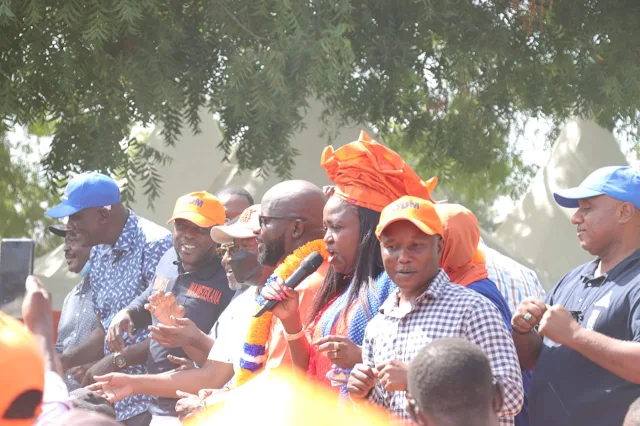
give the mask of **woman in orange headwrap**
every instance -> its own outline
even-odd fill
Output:
[[[346,393],[346,384],[350,370],[356,364],[362,362],[361,346],[365,327],[395,286],[384,272],[379,243],[375,235],[375,231],[382,209],[405,194],[430,200],[430,194],[438,181],[434,178],[427,182],[422,181],[397,153],[372,140],[366,133],[362,132],[358,141],[346,145],[334,151],[332,147],[327,147],[322,154],[321,163],[336,188],[323,210],[323,220],[326,231],[325,238],[331,266],[323,285],[316,296],[310,315],[306,320],[306,338],[311,344],[290,344],[293,359],[305,360],[296,365],[320,382],[340,388],[342,394]],[[287,315],[298,315],[294,291],[275,286],[262,291],[265,298],[282,300],[287,307]],[[309,353],[294,355],[294,351],[305,351]]]
[[[505,299],[493,281],[489,280],[483,253],[478,248],[480,240],[480,228],[476,217],[471,211],[461,205],[453,204],[434,204],[443,225],[444,235],[444,247],[439,266],[450,276],[451,282],[459,284],[477,292],[490,300],[497,308],[504,320],[508,330],[512,329],[510,321],[511,317],[511,311]],[[523,385],[525,392],[525,400],[521,413],[516,416],[515,421],[516,426],[523,426],[528,425],[527,393],[532,372],[522,371]]]

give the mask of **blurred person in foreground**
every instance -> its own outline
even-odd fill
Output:
[[[502,410],[504,397],[502,385],[494,382],[489,360],[483,351],[476,345],[460,338],[447,338],[434,340],[421,349],[411,363],[408,376],[408,408],[414,422],[420,426],[499,426],[498,413]]]
[[[89,274],[90,270],[90,256],[91,248],[82,246],[74,234],[67,231],[65,225],[53,225],[48,228],[53,234],[64,238],[64,253],[69,272],[79,275],[80,281],[66,296],[63,303],[58,324],[58,335],[55,347],[58,355],[62,356],[69,351],[77,347],[90,337],[98,324],[93,303],[93,293],[91,289]],[[66,385],[70,392],[78,389],[88,369],[92,366],[93,362],[71,368],[67,371],[63,372]],[[96,339],[95,344],[102,345],[102,339]]]
[[[640,396],[640,171],[632,167],[610,166],[595,170],[577,187],[554,192],[555,201],[564,208],[577,208],[570,221],[576,226],[581,248],[597,258],[572,270],[560,280],[543,301],[536,298],[530,298],[521,303],[512,319],[513,335],[521,362],[529,369],[534,369],[529,395],[531,426],[605,426],[621,424],[630,404]]]
[[[514,425],[514,416],[521,411],[523,396],[522,379],[513,340],[499,313],[490,301],[473,291],[450,282],[448,275],[438,266],[443,250],[443,226],[432,202],[407,195],[392,203],[382,211],[376,234],[380,241],[385,270],[397,287],[380,309],[380,313],[368,324],[362,349],[363,363],[355,366],[349,378],[348,387],[351,398],[357,403],[365,399],[383,407],[402,419],[402,423],[408,424],[410,420],[406,398],[408,367],[420,349],[433,340],[448,337],[460,337],[479,345],[491,361],[493,377],[505,388],[505,404],[500,413],[500,425]]]
[[[357,426],[361,425],[374,426],[389,426],[391,422],[388,415],[376,406],[363,406],[355,410],[349,405],[338,405],[338,394],[323,387],[319,387],[307,377],[297,374],[288,367],[267,371],[233,392],[225,394],[223,400],[185,422],[184,426],[214,425],[247,425],[276,426]],[[274,398],[284,407],[275,409],[273,404]]]
[[[22,313],[24,324],[0,312],[0,377],[2,381],[2,388],[0,392],[0,424],[13,426],[48,425],[53,421],[72,409],[68,391],[62,378],[54,345],[53,312],[50,295],[36,276],[29,276],[25,282],[26,290],[23,300]]]

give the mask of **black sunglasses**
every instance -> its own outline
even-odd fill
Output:
[[[259,215],[259,226],[264,227],[269,221],[274,220],[296,221],[297,220],[304,221],[302,222],[307,221],[307,218],[291,216],[269,216]]]

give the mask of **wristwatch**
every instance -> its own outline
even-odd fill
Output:
[[[115,352],[114,354],[113,352],[113,363],[120,369],[122,369],[127,366],[126,358],[123,354],[119,352]]]

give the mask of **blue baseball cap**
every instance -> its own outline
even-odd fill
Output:
[[[61,203],[53,207],[45,212],[46,215],[53,218],[63,218],[74,214],[86,208],[110,206],[120,202],[120,191],[115,181],[109,177],[103,174],[95,172],[86,172],[78,175],[69,181],[62,198]]]
[[[636,208],[640,209],[640,171],[632,167],[626,166],[609,166],[598,169],[593,172],[577,187],[561,190],[554,193],[554,199],[560,206],[568,208],[578,208],[578,200],[605,195],[620,201],[632,203]]]

